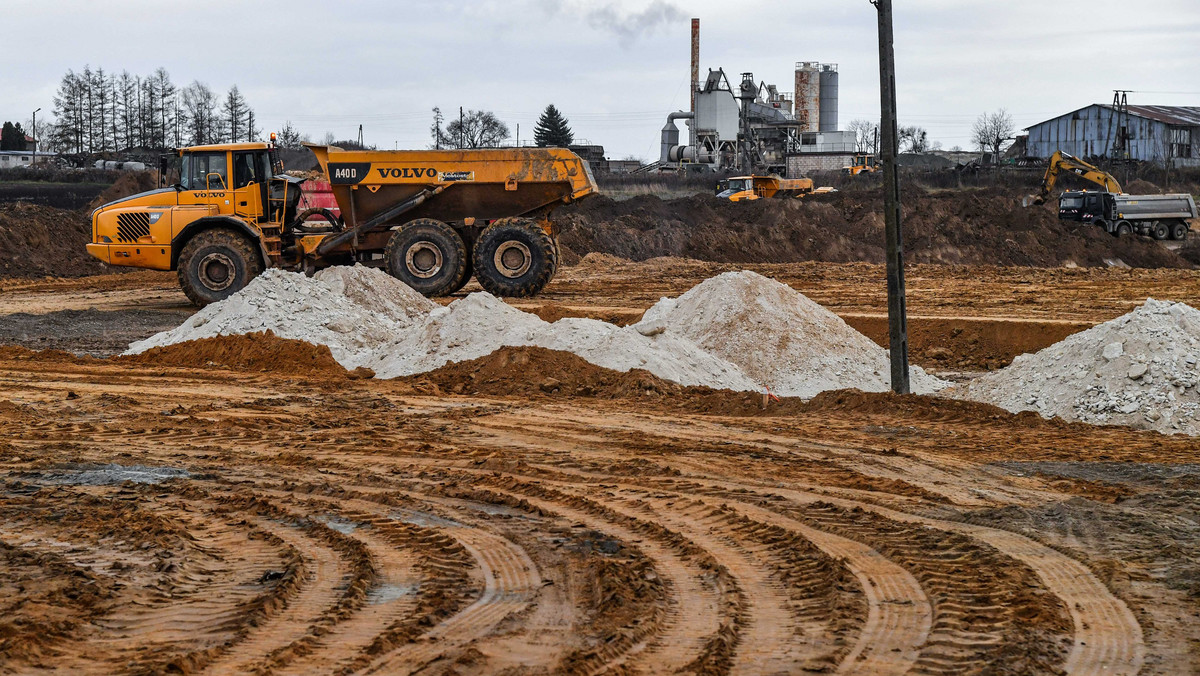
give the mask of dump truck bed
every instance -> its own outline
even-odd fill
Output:
[[[599,191],[587,163],[565,148],[512,148],[461,150],[344,150],[336,147],[310,145],[330,183],[347,228],[353,228],[370,220],[394,205],[430,189],[443,188],[439,195],[404,213],[405,220],[425,217],[447,222],[471,218],[488,220],[534,214],[553,205],[573,201]]]
[[[1190,219],[1198,217],[1194,198],[1189,194],[1137,195],[1120,194],[1114,196],[1114,207],[1118,218],[1129,219]]]

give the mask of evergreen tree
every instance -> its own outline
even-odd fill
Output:
[[[535,127],[534,134],[535,141],[539,147],[566,147],[571,145],[575,139],[569,125],[568,121],[554,105],[550,103],[540,117]]]
[[[15,124],[7,121],[3,123],[2,132],[0,132],[0,150],[10,150],[21,151],[26,150],[25,132],[22,128],[19,122]]]
[[[230,89],[226,97],[221,110],[225,136],[232,143],[241,142],[246,136],[246,119],[248,111],[248,106],[235,84]]]

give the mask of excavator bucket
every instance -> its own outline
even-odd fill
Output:
[[[1026,208],[1035,205],[1039,205],[1044,203],[1044,201],[1040,196],[1036,195],[1026,195],[1022,200],[1022,206]]]

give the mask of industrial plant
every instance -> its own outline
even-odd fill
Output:
[[[756,79],[752,72],[741,72],[735,87],[723,67],[710,69],[702,82],[699,76],[700,21],[694,17],[691,26],[691,104],[689,110],[669,113],[661,134],[660,158],[649,168],[659,171],[734,171],[746,173],[772,173],[793,177],[800,177],[817,170],[837,170],[851,163],[855,150],[854,134],[838,130],[838,99],[839,77],[837,64],[812,61],[795,62],[794,92],[781,92],[778,86]],[[678,120],[687,126],[686,143],[682,143]]]

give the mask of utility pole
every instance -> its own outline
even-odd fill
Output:
[[[464,118],[463,109],[460,105],[460,121],[459,138],[459,142],[458,146],[461,150],[464,146]]]
[[[879,44],[881,92],[881,151],[884,179],[884,208],[886,239],[886,251],[891,382],[893,391],[900,394],[910,393],[910,380],[907,343],[906,302],[901,223],[901,209],[897,161],[898,147],[897,112],[893,35],[892,0],[869,0],[877,8]]]
[[[36,114],[40,111],[40,107],[32,112],[32,134],[34,139],[31,166],[36,169],[37,154],[38,134],[36,124]]]

